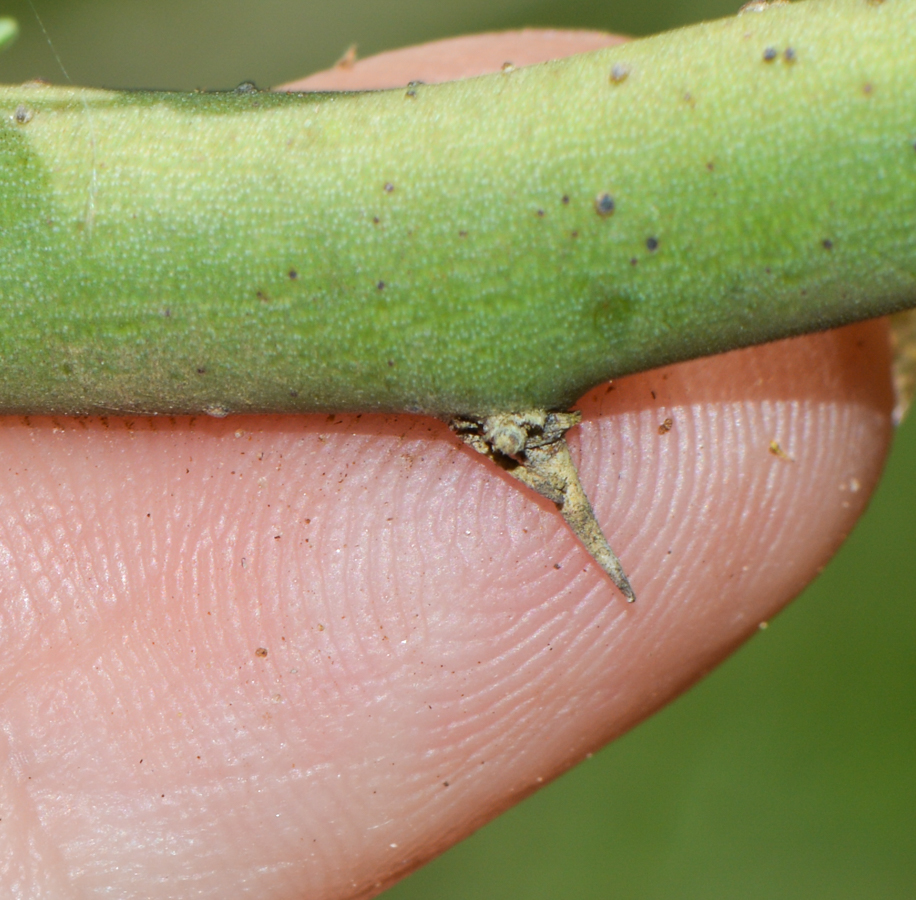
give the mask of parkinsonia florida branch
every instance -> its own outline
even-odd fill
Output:
[[[0,89],[0,411],[33,413],[406,411],[443,417],[470,444],[558,504],[577,533],[629,598],[633,592],[594,519],[562,437],[577,420],[570,407],[593,385],[628,373],[916,306],[916,0],[809,0],[795,4],[752,4],[744,14],[577,57],[461,82],[358,94],[170,93],[100,91],[31,84]]]

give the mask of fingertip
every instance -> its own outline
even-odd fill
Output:
[[[626,38],[599,31],[540,29],[529,29],[455,37],[381,53],[365,59],[344,60],[334,67],[276,88],[283,91],[365,90],[403,87],[413,80],[430,84],[473,77],[497,71],[508,61],[515,67],[525,66],[622,43]]]
[[[890,352],[886,323],[877,321],[649,372],[597,389],[583,399],[584,424],[572,440],[583,480],[599,517],[639,596],[636,616],[627,620],[633,647],[651,643],[654,661],[633,656],[637,685],[644,677],[667,669],[673,693],[687,685],[773,616],[819,572],[849,533],[878,481],[892,436]]]

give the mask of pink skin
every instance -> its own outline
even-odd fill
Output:
[[[0,896],[46,898],[337,898],[373,895],[655,711],[713,667],[803,588],[831,556],[861,513],[880,473],[891,433],[888,336],[883,321],[624,378],[583,398],[584,424],[570,437],[585,487],[639,594],[629,607],[569,533],[555,510],[461,445],[440,422],[414,417],[338,416],[75,420],[7,418],[0,429],[0,636],[4,674],[0,782]],[[463,41],[459,55],[491,67],[597,46],[607,35],[529,35]],[[436,78],[454,45],[405,51],[411,74],[386,55],[395,83]],[[326,77],[356,79],[359,66]]]

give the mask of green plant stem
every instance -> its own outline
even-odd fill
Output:
[[[374,410],[414,411],[447,416],[567,408],[592,385],[626,373],[902,309],[916,302],[916,1],[810,0],[685,29],[600,52],[465,82],[374,93],[331,95],[123,93],[33,85],[0,89],[0,410],[31,413]]]

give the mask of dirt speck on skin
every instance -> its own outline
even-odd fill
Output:
[[[261,658],[266,658],[268,655],[268,649],[260,647],[255,650],[255,656]]]
[[[358,57],[358,45],[354,43],[350,45],[347,49],[335,64],[335,68],[339,69],[348,70],[352,69],[357,61]]]
[[[628,77],[630,73],[630,67],[623,63],[615,63],[612,67],[610,75],[610,82],[613,84],[619,84],[625,81]]]
[[[779,459],[789,462],[795,462],[794,458],[787,453],[781,446],[778,440],[773,439],[770,443],[768,449],[771,454]]]
[[[666,418],[658,427],[658,432],[661,436],[667,433],[673,428],[673,420],[670,418]]]

